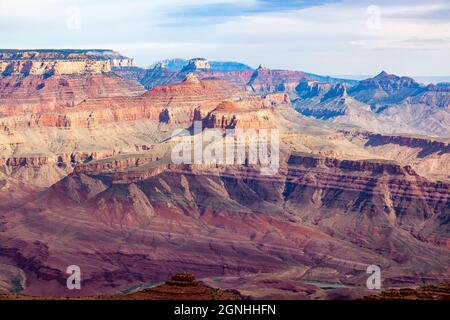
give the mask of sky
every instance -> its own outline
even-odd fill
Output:
[[[188,0],[0,0],[0,48],[81,48],[112,49],[135,59],[136,65],[147,66],[161,59],[203,57],[212,60],[239,61],[256,68],[260,63],[272,69],[293,69],[327,75],[374,75],[385,69],[389,73],[410,76],[450,76],[450,0],[389,0],[341,0]]]

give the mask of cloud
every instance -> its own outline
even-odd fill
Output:
[[[261,63],[273,68],[288,68],[328,74],[371,74],[383,69],[402,74],[450,74],[450,66],[444,63],[450,55],[450,4],[445,0],[391,0],[296,1],[242,0],[69,0],[0,0],[0,38],[4,47],[23,48],[38,47],[59,48],[111,48],[136,58],[137,64],[148,65],[162,58],[203,56],[215,60],[237,60],[256,66]],[[80,8],[80,28],[73,30],[67,29],[68,9],[71,5]],[[374,29],[367,22],[377,11],[366,10],[369,6],[376,4],[379,9],[379,25]]]
[[[339,2],[341,0],[264,0],[249,0],[245,1],[232,1],[224,2],[195,4],[189,3],[189,4],[170,11],[167,26],[174,26],[206,24],[219,24],[234,18],[246,17],[256,15],[263,13],[272,13],[283,12],[325,5],[331,3]]]

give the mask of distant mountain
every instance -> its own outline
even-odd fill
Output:
[[[229,61],[208,61],[212,71],[218,71],[225,72],[236,71],[253,70],[251,67],[242,63]],[[152,65],[149,69],[151,69],[157,66],[163,67],[171,71],[181,71],[185,67],[192,61],[207,60],[203,58],[196,58],[188,60],[176,58],[174,59],[170,59],[162,60]]]
[[[402,77],[382,71],[377,76],[358,81],[319,75],[300,71],[284,70],[274,70],[261,66],[254,70],[219,71],[214,63],[202,58],[196,58],[189,60],[176,59],[161,61],[148,70],[128,68],[114,68],[116,72],[127,78],[139,81],[147,90],[163,84],[180,83],[188,73],[193,73],[200,79],[216,79],[225,80],[233,85],[262,96],[278,92],[288,93],[295,109],[305,116],[362,128],[383,133],[402,133],[444,136],[450,136],[450,113],[449,109],[450,87],[448,83],[431,84],[427,86],[419,83],[410,77]],[[221,70],[230,70],[232,63],[224,62]]]
[[[297,86],[293,103],[296,110],[307,116],[364,128],[368,130],[389,133],[396,132],[443,136],[450,136],[450,86],[444,84],[423,86],[410,77],[401,77],[383,72],[374,77],[360,81],[355,86],[348,86],[345,90],[345,95],[336,94],[336,87],[328,83],[323,83],[316,81],[302,82]]]
[[[338,77],[327,76],[317,75],[319,74],[309,73],[305,72],[306,75],[313,79],[317,81],[331,83],[345,83],[351,85],[356,85],[358,82],[358,80],[342,78]]]
[[[226,72],[233,71],[243,71],[254,70],[251,67],[242,63],[236,62],[229,62],[211,61],[210,63],[211,67],[213,70]]]
[[[135,67],[122,67],[114,68],[114,72],[126,78],[139,81],[145,88],[150,89],[161,84],[178,83],[184,79],[187,73],[194,72],[201,79],[205,79],[212,78],[225,80],[239,87],[245,88],[257,94],[265,95],[269,93],[279,92],[292,93],[301,80],[305,78],[322,82],[331,83],[341,83],[351,86],[356,85],[359,81],[332,77],[290,70],[274,70],[261,66],[257,69],[253,69],[249,66],[238,62],[231,62],[209,61],[204,58],[195,58],[188,60],[176,58],[158,61],[146,69]]]
[[[360,81],[358,84],[349,90],[349,94],[358,99],[359,101],[373,105],[383,103],[396,103],[408,97],[419,93],[423,91],[423,87],[413,79],[408,77],[399,77],[395,75],[389,74],[383,71],[375,77]]]

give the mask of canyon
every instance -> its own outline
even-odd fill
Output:
[[[450,136],[450,96],[448,83],[423,85],[408,77],[400,77],[383,71],[375,77],[359,81],[329,77],[300,71],[284,70],[271,70],[262,65],[254,69],[234,63],[227,63],[228,68],[212,67],[206,59],[196,58],[189,60],[176,59],[159,62],[148,69],[116,70],[122,76],[139,81],[147,89],[164,84],[182,82],[187,72],[194,73],[200,79],[221,79],[255,94],[264,95],[271,93],[287,93],[296,110],[306,116],[330,122],[341,123],[347,126],[356,126],[366,130],[382,133],[425,135],[444,138]],[[202,64],[210,66],[205,69]]]
[[[252,298],[326,299],[363,297],[371,294],[365,286],[367,265],[381,266],[384,287],[400,287],[449,282],[450,147],[448,86],[440,85],[423,86],[412,79],[382,73],[374,78],[357,82],[323,77],[301,71],[271,70],[261,66],[256,69],[237,63],[209,62],[205,59],[161,61],[148,69],[136,68],[131,59],[109,50],[5,50],[0,53],[0,201],[0,293],[17,293],[36,296],[94,296],[120,294],[134,287],[145,288],[164,281],[179,272],[189,272],[210,288],[235,289],[240,295]],[[195,120],[202,123],[204,132],[229,129],[228,138],[235,138],[239,130],[277,130],[279,134],[279,169],[273,175],[262,175],[258,164],[175,164],[171,156],[175,143],[171,137],[178,128],[192,133]],[[70,265],[79,265],[82,271],[82,290],[67,290],[65,269]],[[203,295],[223,292],[193,286]]]

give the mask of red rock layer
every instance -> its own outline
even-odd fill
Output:
[[[36,113],[72,108],[77,104],[88,99],[119,97],[123,96],[130,97],[138,95],[143,93],[143,89],[135,82],[121,78],[111,73],[107,74],[84,74],[59,76],[55,75],[45,79],[39,76],[33,76],[19,77],[14,75],[6,77],[0,77],[0,114],[4,116],[13,116],[28,113]]]
[[[70,108],[57,109],[45,112],[46,105],[39,105],[39,109],[30,114],[17,117],[4,118],[0,122],[0,128],[8,132],[13,128],[30,127],[94,127],[106,123],[149,119],[159,122],[177,124],[190,125],[196,116],[202,118],[217,107],[231,100],[239,112],[243,110],[257,110],[277,106],[279,102],[286,105],[287,97],[273,95],[266,99],[254,96],[223,81],[215,80],[198,81],[190,79],[181,83],[161,86],[153,89],[140,96],[130,97],[117,97],[95,98],[88,99]],[[11,105],[8,112],[14,112]]]

